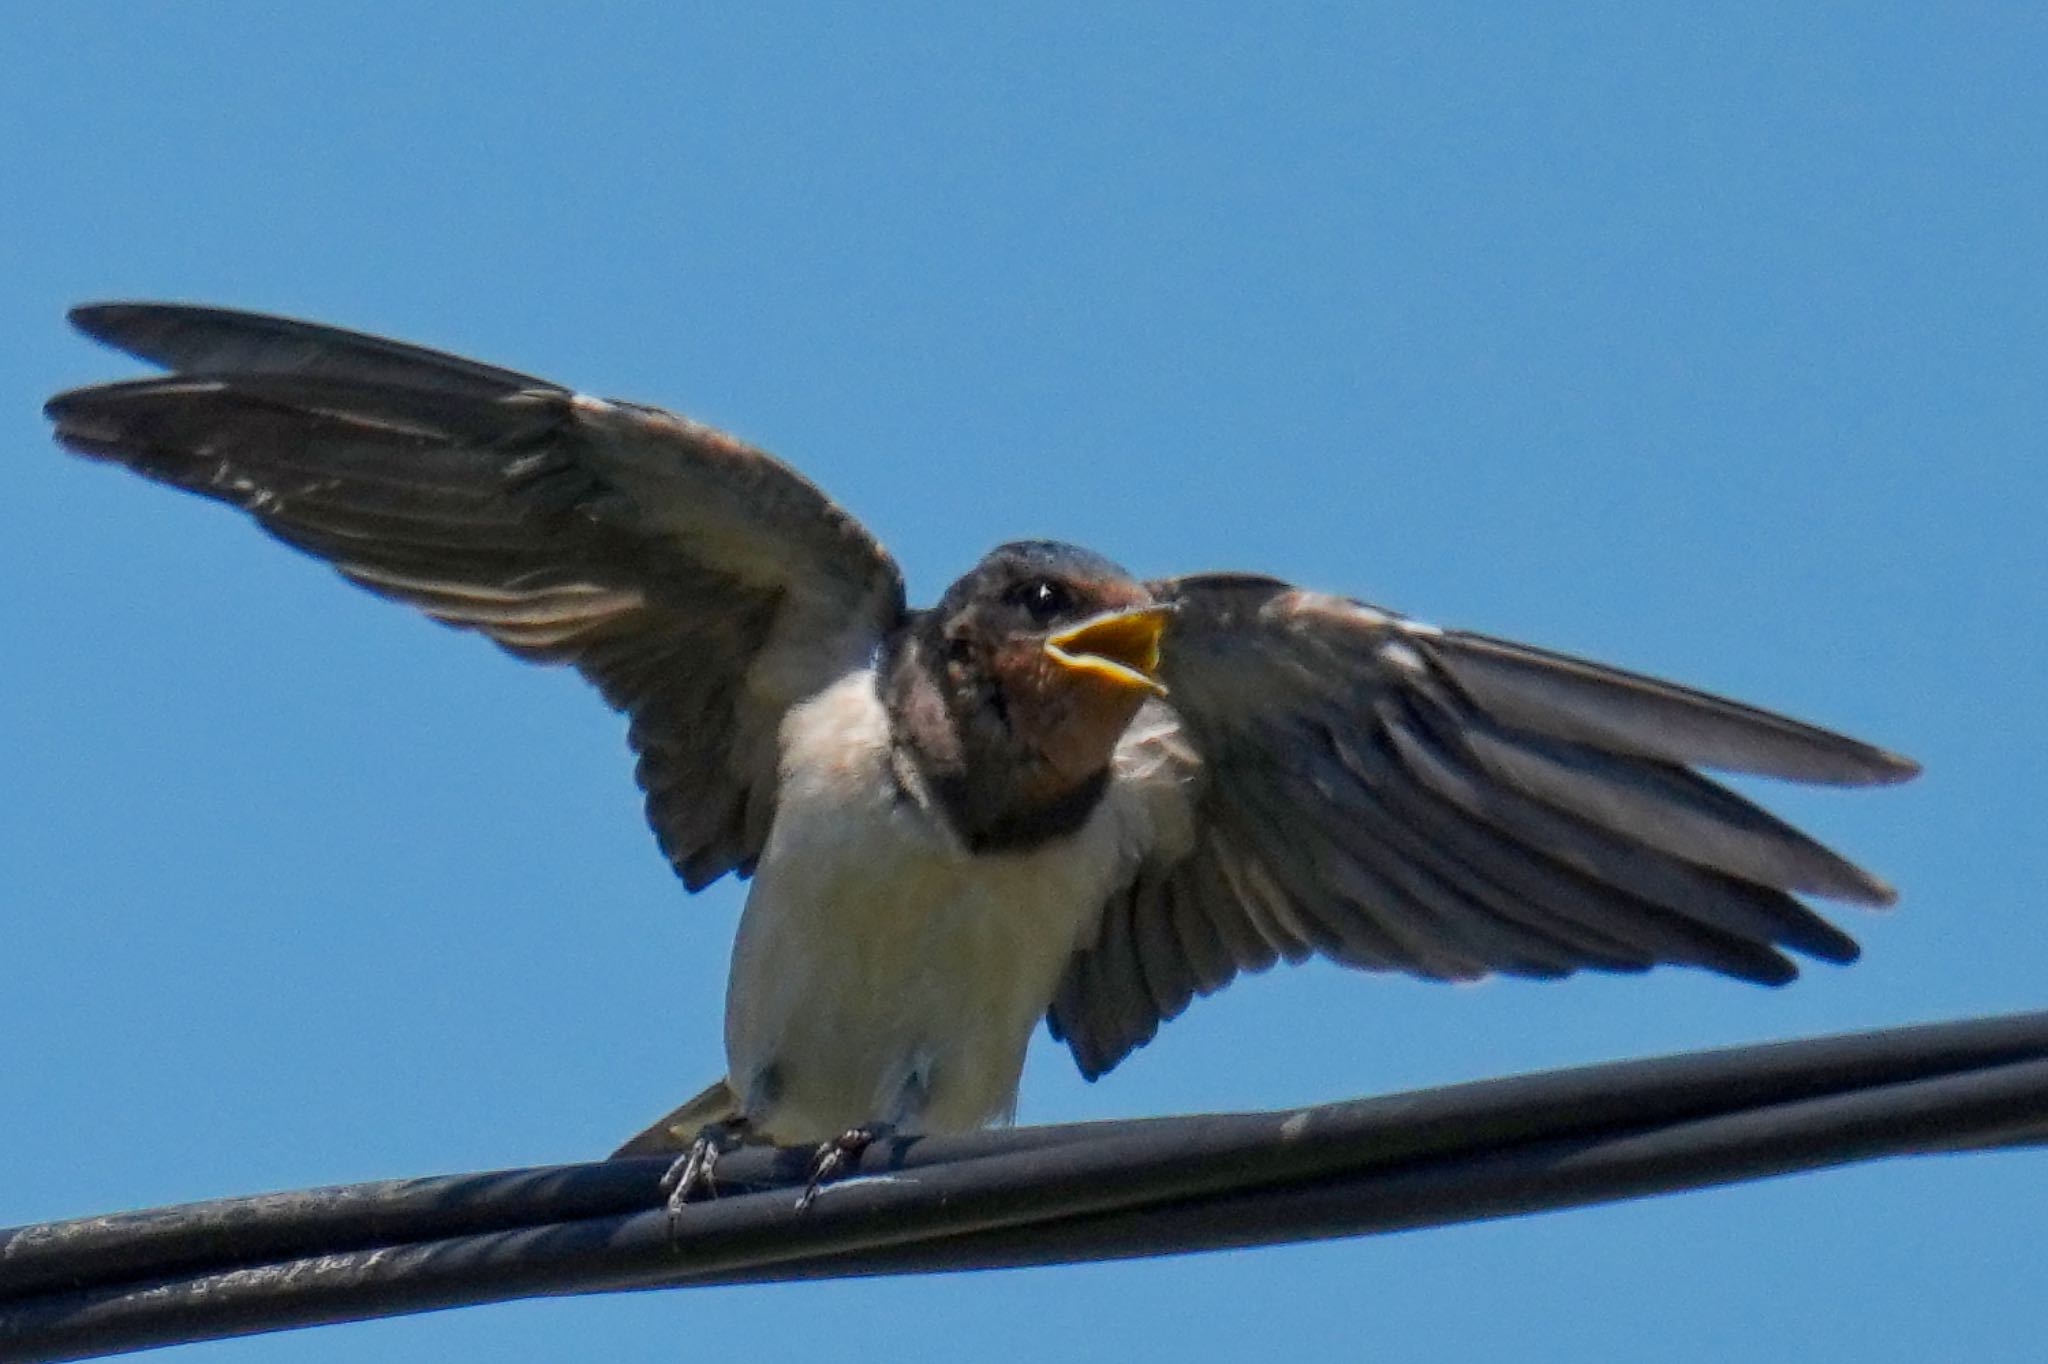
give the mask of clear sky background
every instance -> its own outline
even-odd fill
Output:
[[[1199,1005],[1093,1087],[1041,1035],[1025,1078],[1024,1121],[1284,1105],[1600,1059],[2048,1005],[2048,734],[2039,709],[2047,669],[2048,15],[2039,5],[1592,6],[1536,17],[1511,6],[1032,6],[1027,18],[938,3],[827,17],[823,7],[653,5],[605,19],[552,6],[44,6],[0,20],[0,859],[0,1224],[321,1183],[592,1158],[720,1070],[719,1009],[739,886],[686,900],[644,832],[619,721],[580,687],[353,591],[219,509],[57,453],[37,411],[51,390],[135,371],[65,331],[67,304],[120,295],[208,300],[348,323],[692,413],[783,453],[876,528],[925,601],[996,540],[1050,534],[1095,546],[1143,574],[1242,567],[1681,678],[1847,729],[1921,758],[1928,775],[1902,790],[1764,794],[1902,886],[1897,911],[1843,913],[1867,957],[1776,992],[1690,973],[1453,988],[1312,968],[1271,972]],[[526,1303],[200,1347],[193,1361],[1325,1358],[2038,1359],[2048,1154],[1920,1160],[1449,1231],[1123,1266]]]

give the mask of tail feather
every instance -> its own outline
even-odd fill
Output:
[[[736,1121],[741,1115],[740,1102],[725,1079],[721,1078],[695,1096],[673,1109],[629,1139],[611,1154],[613,1158],[677,1153],[688,1149],[703,1128],[713,1123]]]

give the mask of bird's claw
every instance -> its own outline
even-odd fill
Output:
[[[716,1194],[714,1172],[720,1156],[740,1141],[740,1132],[736,1123],[711,1123],[702,1128],[687,1150],[672,1163],[661,1179],[659,1189],[666,1194],[666,1209],[672,1231],[684,1207],[700,1189],[711,1196]]]
[[[889,1124],[877,1123],[847,1130],[821,1144],[815,1152],[806,1184],[795,1205],[797,1212],[806,1211],[816,1199],[825,1183],[840,1174],[852,1162],[856,1161],[869,1146],[890,1135],[893,1129]]]

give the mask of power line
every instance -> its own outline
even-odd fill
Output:
[[[1388,1232],[1577,1206],[1907,1154],[2034,1145],[2048,1138],[2048,1013],[2031,1013],[1571,1069],[1291,1110],[1038,1127],[877,1143],[803,1214],[793,1207],[810,1152],[743,1148],[719,1163],[719,1194],[668,1217],[657,1185],[665,1160],[643,1159],[372,1183],[220,1200],[0,1231],[0,1360],[52,1360],[540,1295],[1085,1262]]]

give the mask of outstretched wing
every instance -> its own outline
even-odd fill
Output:
[[[273,536],[329,562],[351,580],[454,626],[477,630],[522,659],[574,665],[628,716],[651,826],[684,882],[694,890],[758,857],[774,812],[777,730],[787,708],[863,662],[905,611],[899,569],[860,525],[788,466],[718,431],[654,408],[594,399],[539,379],[399,343],[287,319],[177,304],[112,303],[77,308],[70,317],[84,333],[172,371],[166,376],[68,391],[46,405],[59,440],[75,451],[241,508]]]
[[[1184,846],[1157,852],[1107,906],[1095,941],[1073,959],[1048,1019],[1090,1078],[1104,1072],[1190,1003],[1246,971],[1320,954],[1348,965],[1453,980],[1498,973],[1546,977],[1582,968],[1637,972],[1659,962],[1686,963],[1759,982],[1783,983],[1797,972],[1780,947],[1835,961],[1853,960],[1856,944],[1797,900],[1793,892],[1864,904],[1889,904],[1894,893],[1878,880],[1694,769],[1705,767],[1847,786],[1900,781],[1918,771],[1909,759],[1767,712],[1602,665],[1475,634],[1441,630],[1362,604],[1254,576],[1206,575],[1152,584],[1156,596],[1178,606],[1161,665],[1184,744],[1202,769],[1193,786],[1194,835]]]

